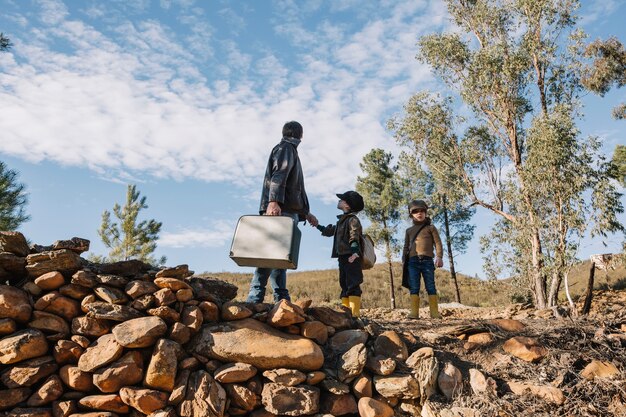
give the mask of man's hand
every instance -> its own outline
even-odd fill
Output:
[[[307,213],[306,219],[313,227],[317,227],[319,223],[318,220],[313,214],[309,213],[308,215]]]
[[[359,255],[355,253],[353,254],[348,258],[348,262],[351,263],[352,263],[357,259],[359,258]]]
[[[272,201],[274,202],[269,202],[265,214],[269,216],[280,216],[282,211],[280,205],[276,202]]]
[[[443,262],[442,258],[438,257],[436,257],[434,262],[436,267],[440,268],[443,267]]]

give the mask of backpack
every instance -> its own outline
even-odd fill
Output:
[[[362,255],[363,253],[362,262],[362,269],[365,270],[373,268],[376,262],[376,256],[374,243],[370,236],[366,234],[363,234],[362,245]]]

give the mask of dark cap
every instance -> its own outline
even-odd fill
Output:
[[[417,209],[422,209],[427,210],[428,206],[426,202],[422,200],[414,200],[409,203],[408,208],[410,214],[412,210]]]
[[[336,194],[338,198],[345,201],[350,207],[352,211],[357,212],[363,210],[364,206],[364,201],[362,196],[358,192],[354,191],[347,191],[342,194]]]

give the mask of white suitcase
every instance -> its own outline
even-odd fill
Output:
[[[240,266],[247,266],[278,269],[297,269],[301,233],[297,226],[297,222],[290,217],[283,216],[243,215],[238,221],[231,246],[230,257]]]

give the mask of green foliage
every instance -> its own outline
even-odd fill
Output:
[[[613,174],[614,178],[618,180],[622,185],[622,186],[626,187],[626,145],[617,145],[614,151],[612,162]]]
[[[6,164],[0,161],[0,230],[8,231],[17,230],[20,225],[31,218],[25,212],[25,207],[27,203],[27,196],[24,185],[18,182],[17,178],[19,174],[15,171],[7,168]]]
[[[102,223],[98,232],[103,242],[110,250],[108,257],[104,260],[111,262],[133,259],[138,259],[153,265],[166,263],[166,258],[162,257],[157,261],[152,255],[156,248],[156,244],[162,223],[154,220],[145,220],[137,223],[139,212],[143,209],[148,208],[145,195],[140,198],[140,194],[135,185],[128,185],[126,202],[123,207],[116,203],[113,208],[113,213],[120,223],[111,222],[111,213],[106,209],[102,215]]]
[[[9,38],[7,38],[4,34],[0,32],[0,52],[7,51],[12,47],[12,44]]]

